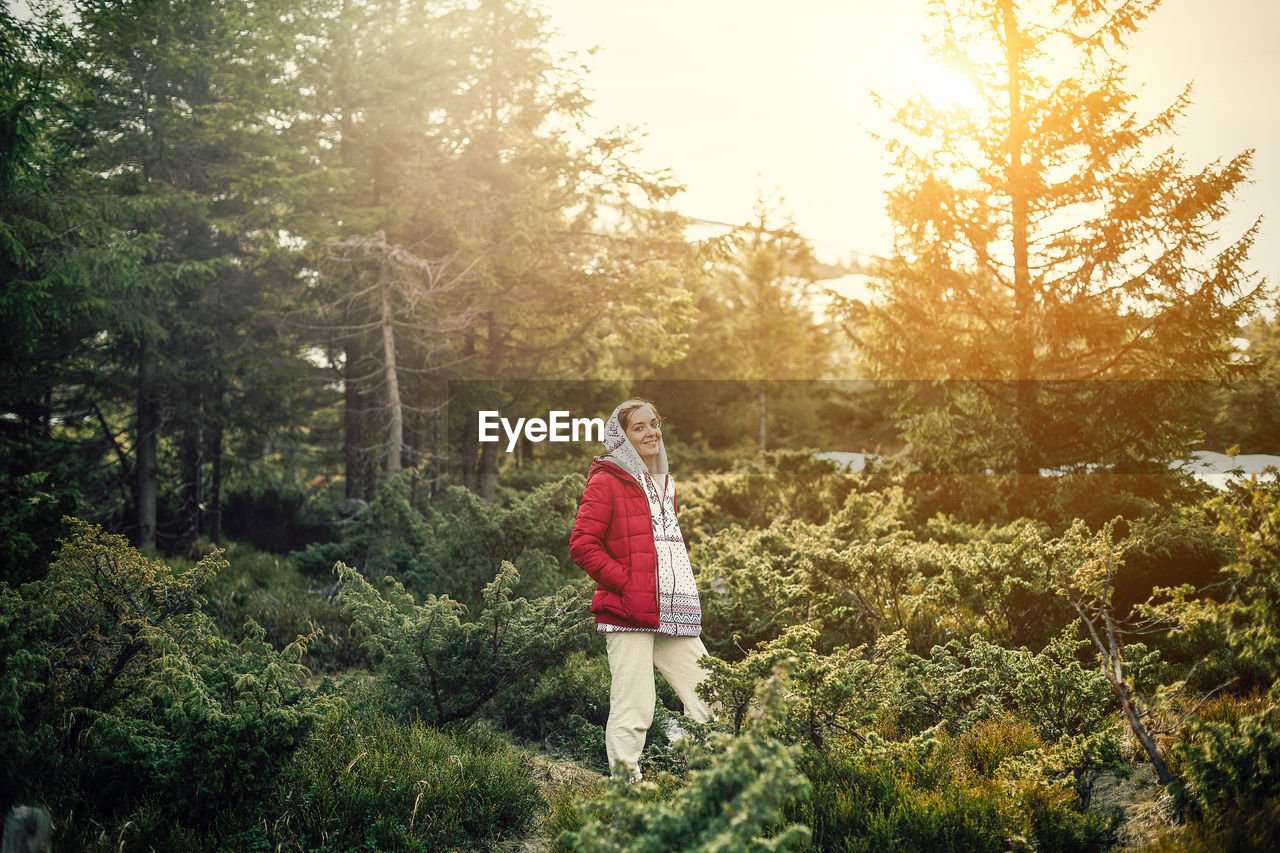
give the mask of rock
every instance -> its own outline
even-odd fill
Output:
[[[336,510],[340,518],[345,519],[353,518],[360,513],[368,509],[368,503],[362,499],[356,498],[346,498],[337,505]]]
[[[5,821],[1,851],[7,853],[44,853],[50,850],[51,838],[51,821],[48,812],[44,808],[27,806],[15,806],[10,811]]]

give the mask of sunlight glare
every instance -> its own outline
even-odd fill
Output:
[[[981,98],[966,78],[954,69],[932,63],[921,68],[912,78],[913,83],[917,90],[930,104],[939,109],[948,110],[962,109],[968,111],[978,110],[982,104]]]

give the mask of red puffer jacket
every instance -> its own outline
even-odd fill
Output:
[[[596,621],[615,625],[656,630],[659,625],[657,577],[657,556],[648,501],[638,483],[619,466],[596,459],[588,471],[587,482],[570,538],[570,557],[598,584],[590,605]]]

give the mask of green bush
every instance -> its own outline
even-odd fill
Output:
[[[436,499],[419,507],[411,497],[413,470],[388,482],[368,508],[343,525],[341,542],[314,545],[294,555],[299,569],[307,574],[326,574],[335,562],[343,562],[373,579],[392,574],[418,595],[444,595],[468,605],[478,605],[496,564],[509,560],[523,578],[521,591],[532,596],[549,595],[582,574],[568,560],[568,541],[582,488],[582,474],[575,474],[537,487],[528,493],[509,493],[510,503],[487,503],[463,487],[449,487]]]
[[[816,458],[810,451],[774,451],[763,455],[753,454],[738,457],[732,470],[726,473],[705,474],[688,482],[680,494],[681,525],[697,531],[692,541],[705,532],[714,533],[735,525],[755,528],[766,527],[776,520],[799,520],[814,524],[823,524],[846,503],[846,499],[860,484],[866,486],[867,479],[843,472],[835,462]]]
[[[1232,484],[1225,493],[1209,503],[1209,509],[1219,522],[1218,531],[1226,536],[1234,547],[1233,559],[1220,569],[1228,590],[1225,603],[1214,609],[1214,619],[1225,628],[1228,643],[1236,654],[1236,665],[1245,686],[1256,685],[1268,690],[1280,680],[1280,473],[1274,466],[1268,469],[1271,479]]]
[[[807,826],[786,822],[783,811],[808,794],[809,781],[796,770],[796,750],[768,737],[753,724],[736,739],[719,732],[712,733],[709,745],[689,747],[688,782],[680,788],[669,774],[659,774],[657,783],[649,780],[631,785],[619,780],[610,782],[601,798],[579,803],[574,817],[559,816],[556,825],[571,827],[558,836],[557,849],[586,853],[620,853],[624,851],[685,851],[689,853],[718,853],[724,851],[783,851],[796,849],[809,837]],[[764,689],[775,696],[760,699],[763,708],[776,708],[776,684],[768,683]]]
[[[341,540],[337,542],[316,543],[291,555],[300,571],[319,577],[328,576],[335,562],[340,561],[352,566],[371,577],[379,578],[387,574],[400,574],[406,571],[415,556],[428,547],[433,535],[428,522],[410,501],[413,471],[407,471],[386,483],[366,509],[340,525]]]
[[[298,572],[289,557],[260,552],[242,543],[230,543],[224,553],[231,564],[211,580],[204,591],[208,599],[205,610],[214,617],[221,632],[232,639],[246,636],[245,626],[250,623],[261,627],[268,643],[281,648],[300,637],[306,638],[302,663],[313,672],[338,672],[353,669],[370,669],[371,663],[350,616],[317,581]]]
[[[497,576],[484,588],[482,609],[475,621],[464,621],[466,607],[447,597],[428,596],[420,606],[397,580],[386,578],[387,594],[380,593],[358,572],[340,563],[334,568],[343,586],[340,597],[355,618],[389,700],[397,709],[422,716],[429,723],[440,724],[470,716],[502,692],[525,684],[585,644],[590,635],[585,626],[590,619],[585,591],[568,587],[557,594],[532,601],[511,598],[520,576],[510,562],[504,562]]]
[[[310,543],[331,541],[334,537],[336,521],[332,496],[319,486],[305,487],[294,482],[288,477],[263,466],[256,466],[236,476],[229,484],[222,502],[222,529],[226,536],[252,544],[256,549],[276,553],[283,553],[305,547]]]
[[[506,730],[525,740],[540,743],[556,752],[586,763],[603,773],[607,772],[603,734],[608,719],[611,677],[606,655],[575,651],[567,656],[561,665],[550,667],[519,691],[509,691],[495,698],[490,712],[494,720]]]
[[[938,558],[942,569],[940,576],[929,592],[929,597],[952,615],[953,630],[964,635],[979,633],[991,641],[1007,645],[1041,646],[1065,624],[1074,620],[1074,614],[1057,593],[1051,574],[1049,555],[1052,544],[1043,525],[1028,520],[1008,525],[997,531],[995,539],[977,538],[946,546]]]
[[[759,685],[777,670],[791,701],[773,712],[762,725],[764,731],[789,743],[801,743],[820,750],[834,738],[839,742],[859,736],[858,731],[871,726],[892,657],[902,649],[887,642],[870,658],[864,656],[864,646],[854,649],[840,648],[827,655],[817,650],[818,629],[810,624],[791,627],[776,639],[758,646],[743,660],[732,664],[712,658],[706,661],[710,673],[698,690],[708,701],[723,708],[724,723],[733,734],[739,734],[758,709],[755,705]]]
[[[584,485],[583,474],[577,473],[538,486],[527,493],[511,494],[509,503],[487,503],[470,491],[458,486],[448,488],[442,498],[429,505],[424,517],[431,534],[406,564],[402,579],[408,587],[422,593],[447,594],[468,604],[478,603],[496,565],[509,560],[521,576],[521,593],[533,597],[553,594],[568,582],[584,576],[569,560],[568,541]]]
[[[951,731],[961,730],[984,718],[1012,710],[1034,722],[1045,737],[1054,738],[1097,729],[1108,718],[1109,687],[1096,671],[1083,669],[1069,653],[1078,644],[1059,641],[1036,655],[1024,649],[1008,650],[973,636],[967,644],[954,641],[933,648],[927,658],[909,652],[898,658],[893,677],[886,686],[886,705],[901,731],[918,731],[944,722]]]
[[[789,742],[807,742],[820,749],[833,737],[846,744],[873,730],[891,733],[917,732],[940,724],[956,734],[988,718],[1014,713],[1050,743],[1066,738],[1097,735],[1109,729],[1112,721],[1110,687],[1095,669],[1081,667],[1075,655],[1082,642],[1074,640],[1074,628],[1065,630],[1039,653],[999,647],[978,637],[934,647],[926,658],[908,650],[904,632],[880,636],[873,649],[841,647],[824,654],[819,644],[819,625],[808,623],[788,628],[777,638],[754,649],[740,662],[708,661],[711,673],[702,689],[709,700],[722,703],[730,731],[737,731],[749,713],[756,686],[774,668],[786,663],[791,703],[772,720],[770,732]]]
[[[1198,718],[1191,720],[1187,737],[1176,744],[1175,749],[1179,770],[1186,780],[1185,792],[1201,814],[1215,816],[1259,807],[1280,789],[1280,706],[1272,705],[1256,713],[1225,716],[1220,720]]]
[[[1072,792],[1040,779],[1005,775],[999,770],[1007,761],[1035,751],[1039,739],[1026,723],[1013,718],[992,718],[957,737],[927,732],[907,742],[887,743],[873,737],[860,750],[809,752],[799,766],[814,785],[809,799],[787,810],[787,818],[807,823],[812,829],[812,849],[845,853],[901,851],[1005,852],[1010,850],[1097,851],[1108,849],[1114,840],[1115,818],[1078,812]]]
[[[285,773],[268,808],[276,829],[258,836],[272,850],[279,843],[287,848],[320,851],[374,850],[435,851],[450,846],[483,842],[523,832],[545,805],[530,772],[530,755],[496,735],[482,730],[442,732],[419,721],[402,722],[366,703],[356,703],[356,711],[331,719],[299,753]]]
[[[1045,524],[1055,533],[1065,532],[1078,517],[1095,528],[1118,515],[1130,520],[1160,514],[1179,504],[1193,502],[1204,496],[1210,489],[1186,476],[1161,469],[1146,473],[1070,473],[1059,476],[949,472],[908,475],[902,480],[907,496],[921,519],[944,514],[965,524],[1003,524],[1029,517]]]
[[[779,520],[762,529],[727,528],[691,550],[691,559],[698,568],[707,649],[724,658],[737,658],[757,645],[774,639],[788,627],[812,621],[820,623],[823,647],[870,643],[880,634],[905,629],[916,643],[935,638],[939,629],[928,596],[920,562],[938,559],[934,543],[916,543],[901,531],[867,541],[843,541],[832,532],[835,520],[823,527],[799,520]]]
[[[67,520],[75,535],[64,543],[45,580],[24,585],[20,593],[0,586],[0,622],[5,623],[4,664],[7,686],[0,698],[7,748],[2,790],[8,799],[47,802],[60,814],[77,816],[66,835],[84,841],[96,821],[128,823],[138,810],[170,813],[158,844],[189,828],[198,832],[253,802],[269,788],[300,743],[333,705],[302,687],[301,641],[276,652],[256,629],[236,644],[219,636],[210,617],[200,611],[200,589],[224,565],[215,553],[181,574],[138,554],[122,539],[74,519]]]
[[[16,477],[0,486],[0,581],[15,585],[37,579],[44,574],[49,558],[58,540],[69,532],[62,519],[74,513],[79,502],[79,495],[72,490],[50,486],[48,472],[39,472]]]
[[[956,737],[954,743],[957,755],[961,763],[976,775],[987,778],[994,778],[1002,762],[1008,758],[1022,755],[1041,746],[1040,739],[1034,727],[1030,723],[1010,715],[984,719]]]
[[[859,759],[838,754],[809,757],[800,768],[814,783],[810,800],[790,816],[807,823],[813,831],[813,849],[827,851],[949,851],[1005,853],[1014,833],[1002,814],[1003,792],[996,786],[962,787],[929,758],[908,762],[885,759]]]
[[[711,654],[723,659],[736,659],[755,646],[776,638],[785,628],[804,622],[810,614],[807,593],[808,575],[801,557],[806,546],[820,537],[820,531],[812,525],[797,521],[776,521],[765,529],[747,530],[735,526],[722,531],[701,544],[690,548],[690,558],[697,571],[705,644]]]
[[[1226,538],[1215,533],[1213,525],[1201,509],[1171,515],[1133,521],[1126,544],[1123,572],[1116,579],[1113,600],[1118,615],[1126,616],[1133,606],[1147,600],[1156,587],[1168,587],[1189,584],[1198,589],[1204,588],[1214,581],[1218,571],[1231,557],[1230,543]]]

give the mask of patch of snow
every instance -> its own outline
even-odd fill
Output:
[[[832,461],[849,473],[858,473],[865,469],[868,454],[860,452],[832,451],[820,451],[813,454],[816,459]]]
[[[1232,457],[1225,454],[1211,451],[1195,451],[1178,467],[1200,480],[1219,489],[1225,489],[1229,481],[1245,479],[1256,474],[1262,479],[1266,468],[1271,465],[1280,468],[1280,456],[1265,454],[1243,454]]]
[[[1186,459],[1174,465],[1175,469],[1191,474],[1197,479],[1219,489],[1225,489],[1230,481],[1245,479],[1254,475],[1265,478],[1265,469],[1272,466],[1280,469],[1280,455],[1260,454],[1244,454],[1231,457],[1225,454],[1211,451],[1195,451]],[[857,473],[863,471],[871,454],[845,451],[822,451],[813,453],[816,459],[830,460],[849,473]],[[1053,469],[1042,469],[1042,475],[1060,475],[1064,471]]]

